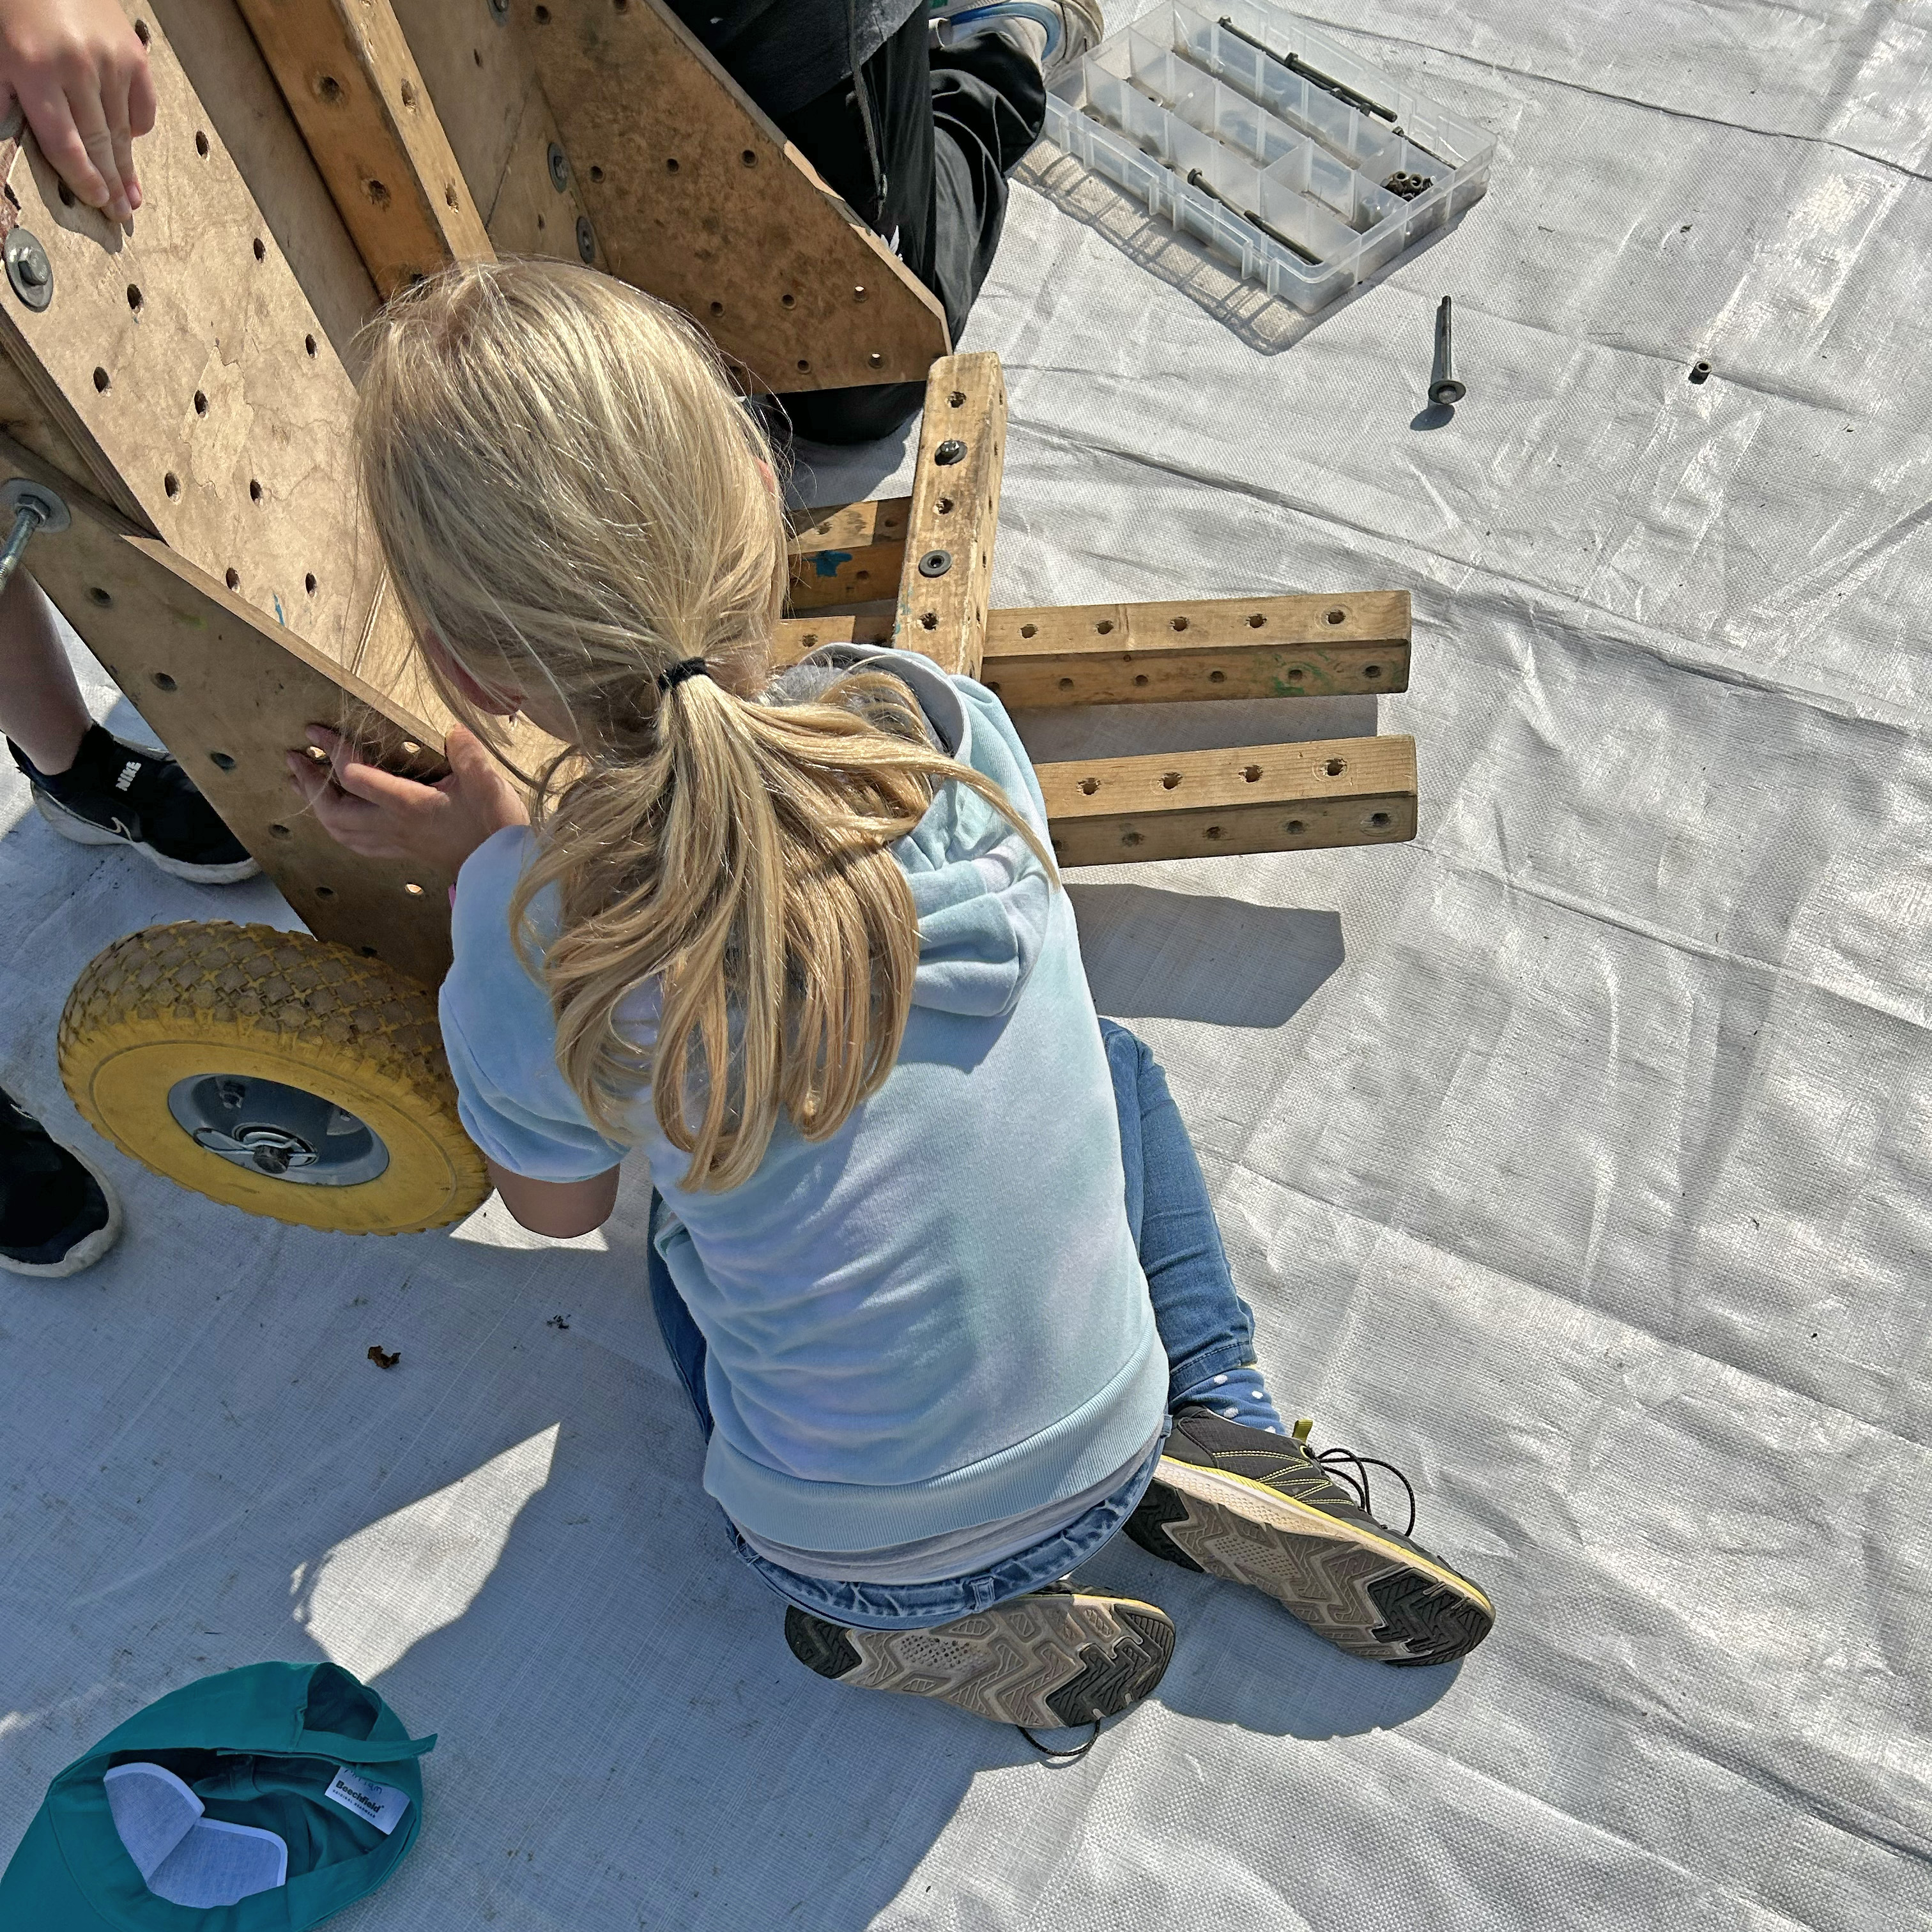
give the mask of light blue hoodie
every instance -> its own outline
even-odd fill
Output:
[[[707,1390],[715,1420],[704,1486],[744,1531],[802,1550],[869,1551],[1007,1519],[1078,1496],[1143,1452],[1163,1419],[1168,1371],[1125,1211],[1121,1152],[1112,1085],[1069,903],[1006,820],[961,786],[947,785],[895,853],[908,876],[922,935],[912,1008],[897,1062],[882,1088],[829,1139],[812,1145],[782,1121],[754,1176],[724,1194],[681,1189],[687,1159],[663,1138],[646,1092],[627,1116],[672,1215],[659,1228],[658,1249],[708,1346]],[[568,1181],[604,1172],[626,1151],[595,1132],[556,1068],[549,1000],[512,946],[506,912],[530,839],[518,829],[497,833],[461,869],[454,916],[455,962],[442,991],[442,1024],[466,1126],[493,1160],[526,1177]],[[943,745],[999,784],[1044,838],[1045,806],[1028,760],[997,698],[914,655],[848,647],[912,686]],[[624,1010],[626,1033],[647,1041],[656,1006],[648,986]],[[539,938],[554,932],[555,910],[538,901],[532,920]]]

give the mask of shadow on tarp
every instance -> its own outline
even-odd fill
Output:
[[[1246,280],[1231,263],[1150,214],[1144,204],[1086,168],[1074,158],[1042,141],[1032,150],[1013,178],[1032,187],[1065,214],[1101,235],[1138,266],[1184,295],[1260,355],[1273,356],[1287,350],[1375,290],[1399,268],[1407,266],[1454,232],[1467,214],[1464,210],[1382,268],[1357,284],[1347,294],[1312,314],[1304,314],[1254,282]]]
[[[1123,1022],[1152,1018],[1192,1020],[1227,1027],[1272,1028],[1283,1025],[1342,964],[1346,954],[1338,913],[1286,909],[1130,883],[1074,883],[1066,887],[1078,919],[1088,976],[1098,1010]]]

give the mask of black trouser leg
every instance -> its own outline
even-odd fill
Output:
[[[866,64],[859,80],[870,106],[886,192],[881,206],[854,82],[850,79],[778,122],[826,180],[890,243],[896,235],[900,259],[940,299],[956,341],[992,264],[1005,215],[1007,177],[1038,137],[1045,122],[1045,86],[1038,66],[1016,45],[995,32],[980,34],[950,49],[932,46],[923,8]],[[867,442],[892,434],[920,409],[925,392],[923,382],[789,394],[781,398],[797,434],[829,444]]]

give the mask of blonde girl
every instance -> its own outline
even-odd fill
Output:
[[[356,425],[364,489],[429,671],[458,718],[448,781],[428,788],[371,769],[326,731],[334,779],[291,775],[352,847],[460,866],[442,1024],[465,1120],[511,1212],[539,1233],[580,1234],[608,1216],[627,1154],[649,1161],[650,1240],[640,1269],[708,1441],[704,1478],[738,1554],[786,1600],[785,1636],[802,1662],[844,1683],[914,1690],[1034,1729],[1100,1720],[1151,1690],[1172,1652],[1173,1626],[1154,1605],[1062,1581],[1122,1527],[1158,1556],[1259,1586],[1344,1648],[1408,1663],[1460,1655],[1489,1628],[1482,1592],[1370,1514],[1282,1426],[1253,1364],[1252,1319],[1230,1279],[1199,1170],[1156,1067],[1133,1036],[1096,1018],[1030,764],[996,698],[910,653],[848,646],[773,674],[787,535],[765,439],[692,327],[639,292],[572,266],[523,262],[456,268],[394,304],[377,330]],[[568,747],[522,799],[484,749],[520,710]]]

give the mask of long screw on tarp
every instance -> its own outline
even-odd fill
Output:
[[[1456,377],[1453,368],[1451,340],[1451,297],[1444,295],[1439,304],[1436,317],[1434,359],[1428,392],[1430,403],[1437,405],[1453,405],[1462,400],[1467,393],[1466,386]]]

